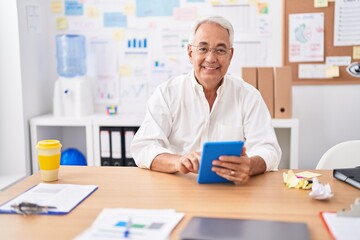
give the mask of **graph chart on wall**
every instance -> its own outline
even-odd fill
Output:
[[[147,99],[147,83],[145,82],[141,82],[137,83],[124,80],[126,81],[120,81],[120,87],[119,108],[119,112],[122,113],[143,112],[145,112],[145,108]]]

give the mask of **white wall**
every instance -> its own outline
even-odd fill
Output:
[[[50,68],[55,64],[49,64],[54,61],[49,50],[50,37],[48,33],[49,23],[48,19],[49,17],[50,1],[36,0],[17,0],[20,38],[21,68],[22,78],[22,96],[24,105],[23,116],[25,127],[24,131],[26,143],[26,168],[29,175],[31,172],[31,156],[30,133],[30,129],[29,122],[30,118],[47,113],[52,111],[52,103],[53,89],[55,78],[54,70]],[[26,14],[26,10],[27,6],[34,7],[39,7],[36,12],[38,17],[36,21],[27,18],[29,14]],[[31,27],[29,27],[28,21],[31,21]]]
[[[360,139],[360,85],[334,85],[318,86],[310,85],[308,86],[293,86],[293,116],[299,119],[299,168],[314,168],[324,152],[331,147],[336,144],[343,141],[356,139]]]
[[[26,172],[26,167],[28,163],[25,152],[26,147],[25,130],[23,112],[23,103],[21,79],[20,54],[19,49],[18,19],[17,14],[17,5],[16,1],[0,1],[0,89],[0,186],[7,185],[2,182],[7,175],[14,175],[25,176]]]

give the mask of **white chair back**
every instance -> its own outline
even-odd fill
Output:
[[[315,169],[325,169],[346,168],[350,168],[360,166],[360,140],[353,140],[349,141],[346,141],[338,144],[332,147],[324,153],[317,165]]]

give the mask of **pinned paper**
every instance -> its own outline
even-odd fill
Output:
[[[331,66],[348,66],[351,62],[351,56],[329,56],[327,57],[326,58],[326,65]]]
[[[300,178],[300,179],[296,176],[292,170],[288,170],[288,173],[283,172],[283,180],[287,187],[289,188],[306,189],[310,189],[312,185],[309,181],[303,178]]]
[[[332,198],[334,196],[331,190],[331,188],[329,184],[326,184],[324,185],[319,182],[317,178],[313,178],[312,190],[309,194],[309,196],[315,199],[320,200],[324,200]]]

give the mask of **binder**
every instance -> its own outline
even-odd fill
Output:
[[[274,87],[273,68],[271,67],[260,67],[257,72],[258,76],[258,89],[260,92],[267,106],[269,111],[272,118],[274,118]]]
[[[138,129],[138,127],[123,127],[101,126],[100,129],[100,152],[101,166],[136,166],[136,165],[131,155],[130,149],[131,143],[134,137],[134,136]]]
[[[244,80],[245,81],[250,84],[256,88],[258,87],[257,84],[257,71],[256,67],[243,67],[242,70],[242,77]]]
[[[122,149],[121,130],[120,128],[118,129],[111,130],[111,151],[112,165],[115,166],[121,166],[123,165],[122,154]]]
[[[125,141],[124,148],[124,154],[125,156],[124,161],[124,165],[127,166],[136,166],[135,162],[132,157],[130,149],[131,145],[131,143],[138,128],[136,127],[125,127],[124,130],[124,143]]]
[[[101,127],[100,130],[100,153],[101,165],[104,166],[108,166],[112,165],[111,162],[111,155],[110,142],[111,144],[110,136],[110,132],[107,128]]]
[[[291,118],[292,114],[292,82],[291,69],[288,65],[287,67],[277,67],[275,68],[274,79],[274,117],[277,118]]]

